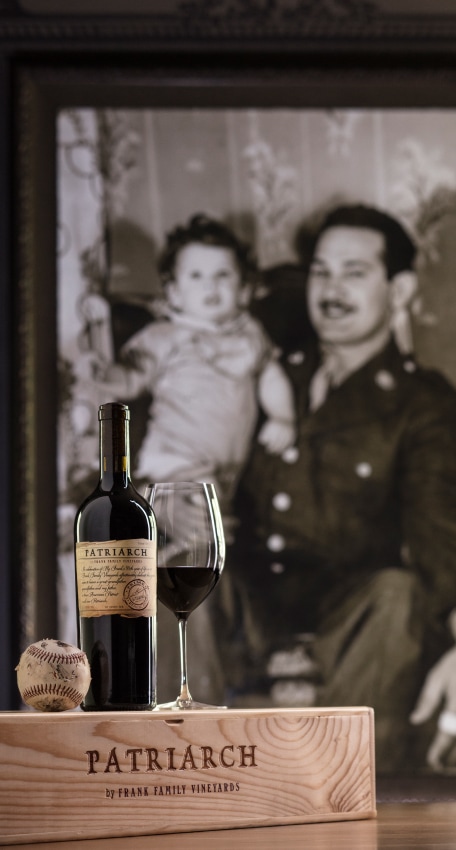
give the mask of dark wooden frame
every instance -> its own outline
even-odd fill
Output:
[[[0,317],[0,443],[1,461],[0,559],[3,591],[0,595],[0,709],[16,705],[14,665],[23,646],[32,640],[56,634],[55,456],[56,416],[54,117],[59,106],[106,105],[293,106],[456,106],[456,14],[436,15],[421,11],[404,15],[382,13],[380,0],[293,0],[225,0],[180,2],[167,14],[88,16],[27,15],[15,0],[0,0]]]

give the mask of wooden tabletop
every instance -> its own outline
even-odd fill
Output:
[[[456,850],[456,792],[454,801],[425,803],[421,802],[378,803],[378,818],[370,820],[216,831],[108,839],[20,845],[21,850],[97,850],[173,850],[381,850],[406,848],[410,850]]]

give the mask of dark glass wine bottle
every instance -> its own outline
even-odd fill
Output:
[[[130,480],[129,408],[121,403],[110,403],[99,406],[100,441],[100,479],[95,491],[84,501],[77,513],[75,523],[75,551],[79,644],[86,653],[91,667],[91,686],[81,708],[88,711],[152,709],[156,703],[156,523],[151,507],[135,488]]]

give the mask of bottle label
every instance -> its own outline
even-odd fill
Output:
[[[143,539],[131,539],[100,542],[76,542],[76,569],[78,596],[79,615],[84,618],[118,614],[125,617],[155,616],[157,603],[156,586],[156,545],[154,541]]]

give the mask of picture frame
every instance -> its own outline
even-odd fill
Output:
[[[3,671],[5,708],[17,701],[12,664],[26,644],[56,631],[56,407],[57,403],[55,269],[56,244],[55,153],[55,115],[60,108],[83,105],[92,107],[199,106],[203,108],[258,106],[384,108],[456,108],[456,14],[418,9],[412,13],[391,13],[379,3],[354,0],[320,4],[317,12],[306,3],[243,3],[217,2],[206,15],[204,3],[176,3],[171,12],[123,17],[123,13],[102,15],[29,11],[26,4],[5,0],[0,5],[0,59],[4,72],[1,84],[3,122],[8,131],[0,143],[2,214],[0,223],[3,318],[3,341],[1,439],[4,474],[2,481],[2,555],[5,589],[0,618],[6,649]]]

